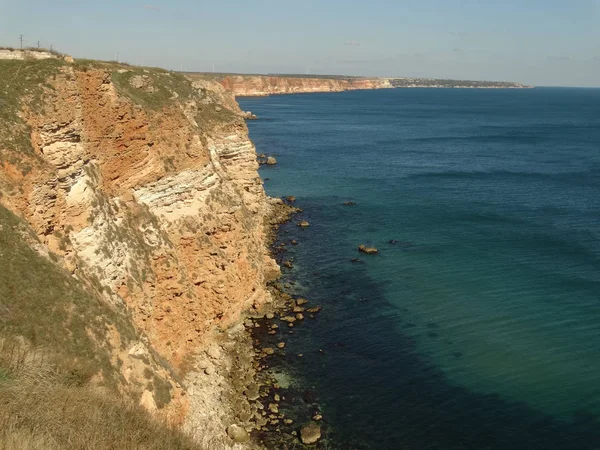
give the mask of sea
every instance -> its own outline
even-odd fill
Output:
[[[247,124],[258,153],[276,156],[277,164],[259,170],[268,196],[295,196],[302,213],[279,230],[279,241],[288,245],[282,258],[294,261],[291,269],[284,268],[283,283],[291,282],[293,293],[323,307],[323,311],[298,323],[286,337],[286,357],[273,358],[271,370],[317,398],[323,433],[321,449],[600,449],[600,89],[539,88],[529,89],[395,89],[239,98],[240,105],[260,118]],[[369,255],[357,251],[360,244],[378,248],[379,254]],[[295,226],[298,219],[310,222],[307,228]]]

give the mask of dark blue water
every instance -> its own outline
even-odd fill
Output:
[[[269,196],[294,195],[311,227],[302,230],[290,223],[281,233],[282,240],[298,239],[285,257],[294,257],[294,268],[285,273],[286,279],[297,281],[298,293],[325,307],[320,316],[297,327],[288,340],[288,354],[303,353],[305,357],[280,359],[275,369],[289,374],[298,385],[313,387],[323,410],[330,448],[395,449],[600,449],[600,89],[474,90],[408,89],[286,96],[239,100],[243,109],[255,112],[261,119],[248,124],[259,153],[275,154],[279,165],[261,170]],[[362,243],[377,246],[379,256],[360,255],[355,248]],[[341,206],[351,199],[357,206]]]

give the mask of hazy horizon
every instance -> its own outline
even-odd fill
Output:
[[[473,0],[371,1],[368,5],[363,2],[331,0],[326,4],[312,0],[297,2],[265,0],[252,3],[233,0],[225,6],[207,2],[149,0],[124,4],[115,0],[100,2],[55,1],[51,5],[41,0],[0,0],[0,46],[20,47],[19,36],[24,34],[24,45],[50,47],[73,56],[109,60],[116,59],[138,65],[156,66],[176,70],[229,73],[329,74],[334,75],[431,78],[497,81],[510,81],[537,86],[600,87],[600,0],[549,1],[531,0],[526,2]]]

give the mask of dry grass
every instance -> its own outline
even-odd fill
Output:
[[[105,384],[114,388],[118,383],[118,376],[110,361],[111,349],[105,340],[109,327],[115,327],[121,336],[123,345],[127,345],[136,340],[136,332],[124,313],[115,310],[106,305],[82,283],[74,278],[51,260],[33,251],[27,241],[35,242],[37,238],[26,223],[0,205],[0,253],[1,257],[0,284],[0,333],[5,336],[21,336],[34,347],[43,346],[55,359],[54,363],[64,367],[63,374],[83,384],[100,372]]]
[[[51,364],[43,351],[28,349],[21,341],[3,339],[0,343],[0,366],[3,376],[0,380],[0,450],[29,449],[102,450],[117,449],[132,450],[203,449],[194,443],[190,437],[153,418],[142,408],[105,391],[101,391],[86,385],[82,386],[69,383],[59,368]]]
[[[106,306],[93,294],[88,293],[83,285],[50,260],[31,249],[29,242],[36,242],[36,237],[26,223],[0,205],[0,449],[94,449],[98,450],[119,449],[201,449],[187,436],[150,416],[143,408],[122,397],[117,386],[122,382],[118,370],[110,363],[110,349],[104,340],[108,325],[116,327],[126,342],[135,339],[135,331],[124,315]]]
[[[0,162],[9,161],[12,165],[20,166],[23,161],[22,155],[35,156],[31,142],[30,130],[20,114],[25,106],[33,111],[38,111],[42,108],[44,91],[52,88],[47,81],[57,75],[65,64],[63,60],[55,59],[35,60],[0,60]]]

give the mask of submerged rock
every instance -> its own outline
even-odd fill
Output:
[[[366,246],[361,244],[361,245],[358,246],[358,250],[363,253],[368,254],[375,254],[379,253],[378,249],[374,247],[366,247]]]
[[[317,423],[311,422],[302,427],[300,431],[300,437],[303,444],[308,445],[316,443],[321,437],[321,428]]]
[[[343,203],[343,206],[355,206],[356,204],[356,202],[352,201],[347,201]]]

